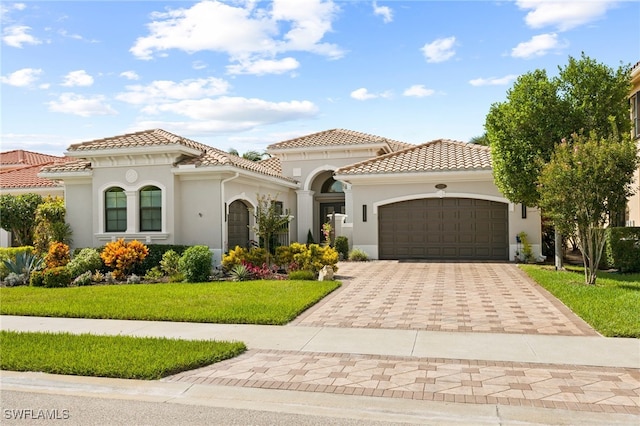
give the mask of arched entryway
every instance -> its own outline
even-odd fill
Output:
[[[228,249],[230,250],[235,248],[236,246],[247,247],[249,240],[249,222],[250,216],[248,207],[242,200],[236,200],[229,205],[228,220]]]
[[[322,225],[327,222],[328,215],[335,213],[345,214],[345,196],[342,182],[336,181],[333,177],[333,172],[328,172],[320,175],[316,180],[317,186],[315,199],[318,206],[318,220],[316,226],[317,235],[316,240],[319,241],[322,239]]]

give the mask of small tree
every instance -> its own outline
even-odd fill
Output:
[[[258,202],[258,206],[255,212],[255,225],[253,228],[260,238],[260,244],[267,252],[267,264],[270,265],[271,253],[271,245],[272,237],[289,224],[290,219],[289,215],[283,215],[278,207],[277,200],[277,196],[273,197],[269,194],[260,196],[259,193],[257,197]]]
[[[28,193],[15,196],[7,194],[0,195],[0,228],[4,229],[12,234],[13,244],[19,246],[26,246],[33,245],[33,233],[35,225],[35,213],[37,208],[43,201],[42,196],[32,193]]]
[[[541,196],[540,205],[552,219],[557,229],[566,235],[577,229],[578,245],[582,253],[585,269],[585,283],[592,286],[596,281],[596,273],[602,254],[605,243],[605,226],[611,224],[612,217],[624,206],[627,197],[632,194],[631,185],[633,174],[639,163],[635,145],[628,136],[620,138],[615,134],[606,138],[600,138],[592,131],[589,136],[574,134],[569,141],[565,141],[558,145],[548,164],[543,167],[541,172],[539,190]]]
[[[36,208],[35,218],[34,245],[37,253],[47,253],[50,243],[57,242],[61,242],[68,245],[72,243],[71,237],[72,233],[70,226],[65,221],[66,209],[64,204],[64,200],[60,197],[53,198],[49,196]]]

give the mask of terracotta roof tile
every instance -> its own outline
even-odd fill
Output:
[[[409,147],[414,145],[377,136],[349,130],[341,129],[332,129],[325,131],[319,132],[293,139],[272,144],[267,147],[267,150],[273,150],[299,148],[338,146],[366,145],[375,144],[386,144],[392,152]]]
[[[44,166],[41,171],[45,173],[68,172],[74,172],[87,170],[91,170],[91,162],[83,159],[77,159],[79,160],[64,162],[66,163],[57,163]]]
[[[46,187],[59,187],[63,186],[56,181],[44,178],[38,177],[38,174],[43,166],[44,165],[39,164],[16,169],[1,171],[0,174],[0,188],[5,189],[41,188]]]
[[[485,170],[491,170],[491,156],[489,147],[450,140],[440,139],[368,160],[339,169],[334,174],[341,175],[379,174],[392,173],[404,173],[438,171]]]
[[[271,157],[260,161],[259,164],[263,166],[273,170],[279,174],[281,175],[282,173],[282,167],[280,159],[277,157]]]
[[[295,181],[286,177],[282,176],[281,167],[273,167],[274,162],[264,163],[272,159],[255,162],[212,147],[208,147],[205,153],[198,157],[193,158],[180,161],[177,165],[187,165],[191,164],[197,167],[212,167],[230,165],[246,170],[295,182]]]
[[[36,165],[48,163],[55,161],[59,161],[63,159],[63,157],[56,156],[23,150],[4,151],[0,153],[0,168],[5,169],[13,166],[18,167],[23,167],[29,165]]]
[[[125,148],[174,145],[180,145],[197,150],[204,151],[208,148],[208,146],[160,129],[154,129],[89,141],[72,145],[68,149],[69,152],[82,152],[86,151]]]

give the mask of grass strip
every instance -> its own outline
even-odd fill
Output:
[[[336,281],[300,281],[280,280],[276,281],[260,280],[256,281],[236,282],[149,284],[113,285],[61,288],[18,287],[0,288],[0,314],[7,315],[143,320],[243,324],[258,324],[279,325],[286,324],[341,285]]]
[[[59,374],[118,378],[154,380],[184,371],[197,368],[237,356],[246,350],[244,343],[240,342],[181,340],[162,338],[145,338],[122,336],[101,336],[86,334],[20,332],[0,331],[0,369],[15,371],[33,371]]]
[[[576,267],[570,267],[565,271],[555,271],[554,267],[530,265],[520,265],[523,271],[562,302],[601,334],[610,337],[627,337],[640,338],[640,274],[623,274],[612,272],[599,271],[595,287],[584,285],[584,273],[582,268]]]

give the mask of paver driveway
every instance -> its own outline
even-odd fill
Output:
[[[292,325],[335,327],[411,329],[419,330],[566,335],[598,335],[595,331],[556,299],[529,278],[514,264],[505,263],[423,262],[375,261],[371,262],[340,262],[337,279],[343,281],[343,287],[295,320]]]

